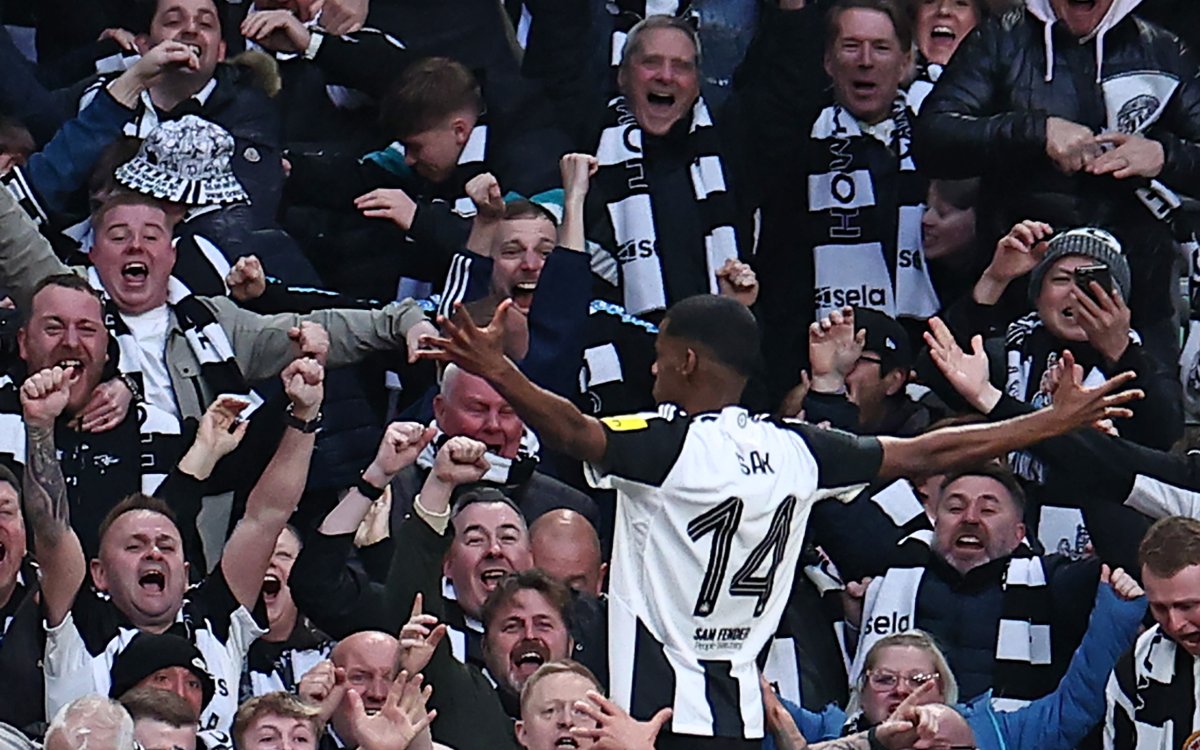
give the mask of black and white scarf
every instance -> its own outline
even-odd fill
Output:
[[[1008,325],[1006,332],[1005,351],[1007,370],[1005,392],[1014,398],[1038,408],[1050,405],[1052,399],[1048,373],[1061,355],[1064,343],[1050,334],[1035,310]],[[1010,454],[1010,463],[1016,473],[1024,479],[1042,484],[1045,480],[1044,466],[1027,451],[1018,451]],[[1105,382],[1106,376],[1097,366],[1086,370],[1083,384],[1091,388]],[[1132,344],[1140,345],[1140,336],[1131,329],[1129,334]],[[1072,349],[1078,351],[1080,347],[1076,346]]]
[[[262,403],[261,398],[249,388],[237,364],[227,336],[211,311],[199,301],[181,281],[172,276],[168,281],[168,305],[191,350],[199,362],[201,378],[215,394],[236,394],[248,398],[252,403],[242,414],[247,416]],[[143,483],[153,481],[156,488],[174,463],[162,463],[156,458],[159,454],[179,456],[178,447],[169,445],[180,440],[182,422],[172,413],[144,400],[137,404],[143,452]],[[132,379],[142,394],[146,393],[141,349],[116,305],[106,293],[95,269],[89,268],[87,274],[88,282],[105,296],[105,325],[116,339],[120,352],[119,370]]]
[[[993,706],[999,710],[1013,710],[1046,693],[1048,672],[1052,669],[1051,608],[1051,593],[1047,583],[1046,566],[1042,557],[1012,557],[1008,564],[1003,583],[1004,596],[995,654],[994,684],[997,694],[1003,697],[993,699]],[[885,575],[874,580],[869,587],[864,600],[860,640],[850,674],[851,683],[856,682],[864,668],[866,653],[883,637],[920,627],[916,620],[918,590],[928,567],[890,568]],[[873,625],[887,622],[887,627]]]
[[[596,155],[600,165],[595,180],[600,194],[604,196],[613,229],[625,310],[634,315],[665,309],[667,304],[661,261],[656,249],[656,231],[643,155],[643,132],[623,97],[615,97],[609,104],[606,124],[601,134]],[[711,294],[719,293],[715,273],[726,261],[737,257],[737,239],[733,225],[735,214],[732,197],[727,188],[727,176],[720,156],[718,136],[703,98],[698,98],[692,110],[692,118],[688,136],[692,157],[689,172],[701,215],[706,217],[705,248]]]
[[[1200,661],[1179,647],[1156,625],[1139,637],[1133,649],[1123,656],[1110,676],[1106,688],[1106,711],[1103,742],[1105,750],[1194,750],[1200,743],[1200,703],[1197,699],[1198,674],[1200,670]]]
[[[903,91],[894,104],[891,119],[870,127],[859,122],[851,113],[836,103],[822,110],[812,126],[806,158],[808,229],[814,269],[816,314],[820,316],[848,305],[871,307],[892,316],[925,319],[936,313],[940,305],[926,266],[921,240],[921,221],[926,188],[925,180],[917,174],[911,153],[911,126]]]

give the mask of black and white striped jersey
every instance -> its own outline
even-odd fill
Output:
[[[252,642],[266,632],[266,618],[261,599],[254,615],[236,600],[219,565],[213,573],[185,593],[182,607],[168,632],[188,639],[198,648],[215,683],[215,694],[200,716],[200,730],[230,731],[238,705],[238,688],[247,652]],[[57,627],[48,629],[44,664],[47,716],[54,716],[58,709],[80,696],[90,693],[108,694],[111,684],[110,672],[115,658],[139,632],[106,594],[99,593],[85,586],[81,589],[69,614]]]
[[[672,731],[678,734],[756,739],[763,737],[763,713],[756,661],[776,632],[790,591],[811,506],[818,499],[871,481],[883,461],[879,441],[802,424],[754,418],[741,407],[729,406],[718,412],[687,416],[665,405],[658,412],[603,420],[608,442],[602,465],[588,467],[592,484],[617,491],[617,514],[609,602],[610,694],[636,717],[645,720],[664,707],[673,707]]]

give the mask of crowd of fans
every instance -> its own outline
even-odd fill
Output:
[[[1190,750],[1200,746],[1200,470],[1185,433],[1200,394],[1200,69],[1187,44],[1200,30],[1200,4],[1185,0],[5,0],[0,10],[0,320],[0,747],[63,750],[785,749]]]

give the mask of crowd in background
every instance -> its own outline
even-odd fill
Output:
[[[1200,397],[1200,69],[1188,43],[1200,39],[1200,5],[1190,0],[261,0],[2,0],[0,13],[0,351],[0,748],[185,750],[803,748],[1163,749],[1198,746],[1200,717],[1200,466],[1186,449]],[[765,477],[789,491],[757,520],[728,477]]]

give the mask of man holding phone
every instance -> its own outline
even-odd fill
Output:
[[[965,350],[973,336],[982,335],[991,365],[990,382],[1015,399],[1041,409],[1051,402],[1050,372],[1065,348],[1070,350],[1084,370],[1086,383],[1093,384],[1114,373],[1131,370],[1137,373],[1136,385],[1146,393],[1133,418],[1116,421],[1115,427],[1123,437],[1150,448],[1165,450],[1180,436],[1183,425],[1180,386],[1168,367],[1145,350],[1137,331],[1132,330],[1130,310],[1126,303],[1131,287],[1131,274],[1123,248],[1111,233],[1091,226],[1056,232],[1048,223],[1026,220],[1014,226],[997,244],[993,258],[968,296],[953,306],[946,314],[946,323]],[[1026,521],[1036,525],[1038,539],[1049,549],[1065,548],[1073,555],[1083,555],[1091,531],[1113,525],[1084,522],[1098,511],[1042,506]],[[1052,486],[1043,492],[1046,469],[1030,452],[1015,452],[1008,457],[1013,470],[1025,483],[1033,508],[1054,502],[1058,494]],[[1028,275],[1028,299],[1034,310],[1010,323],[1002,315],[1001,298],[1012,283]],[[924,357],[917,367],[942,398],[958,404],[958,397]],[[1117,525],[1137,522],[1137,518],[1119,519]]]

